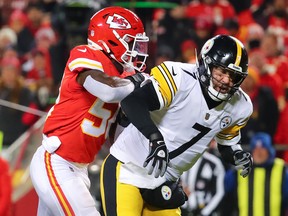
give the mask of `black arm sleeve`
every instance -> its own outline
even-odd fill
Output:
[[[160,108],[160,104],[156,93],[152,83],[148,83],[142,87],[137,89],[130,94],[125,98],[121,101],[121,107],[123,111],[133,125],[149,140],[151,134],[157,133],[161,134],[157,127],[152,120],[150,116],[150,111],[156,110]]]
[[[232,146],[225,146],[218,143],[217,145],[218,147],[219,153],[220,151],[221,156],[225,162],[235,165],[234,156],[235,152],[241,150],[239,149],[233,149]]]

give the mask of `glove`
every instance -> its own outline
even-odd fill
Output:
[[[123,127],[127,127],[130,123],[129,119],[128,118],[124,113],[121,108],[120,109],[116,117],[116,122]]]
[[[134,85],[136,90],[138,88],[139,88],[141,84],[145,79],[145,77],[141,74],[143,73],[136,73],[136,74],[129,76],[125,77],[125,79],[129,79]]]
[[[148,168],[148,174],[151,175],[154,170],[154,175],[157,179],[160,175],[162,177],[167,169],[167,168],[169,161],[169,156],[167,148],[165,143],[161,134],[157,133],[155,133],[150,136],[149,153],[143,165],[143,166]]]
[[[242,170],[240,174],[244,178],[248,176],[251,171],[253,163],[253,159],[250,153],[249,152],[241,151],[239,150],[234,153],[235,168],[238,170]]]

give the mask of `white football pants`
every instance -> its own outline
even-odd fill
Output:
[[[77,166],[54,153],[50,154],[41,145],[35,153],[30,164],[30,175],[35,189],[39,197],[38,211],[37,215],[40,216],[69,216],[100,216],[100,213],[97,211],[95,202],[89,191],[90,183],[88,176],[87,166]]]

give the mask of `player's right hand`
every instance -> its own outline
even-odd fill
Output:
[[[145,168],[146,166],[148,170],[148,174],[150,175],[154,172],[154,177],[158,178],[160,176],[164,176],[166,170],[169,163],[169,153],[163,138],[162,135],[157,133],[158,134],[152,134],[150,137],[149,150],[149,154],[146,159],[143,165]]]

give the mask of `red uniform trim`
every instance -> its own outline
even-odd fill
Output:
[[[66,216],[75,216],[75,214],[73,210],[61,188],[54,174],[54,173],[51,162],[51,154],[46,151],[45,154],[45,165],[49,181],[52,188],[63,210]]]

